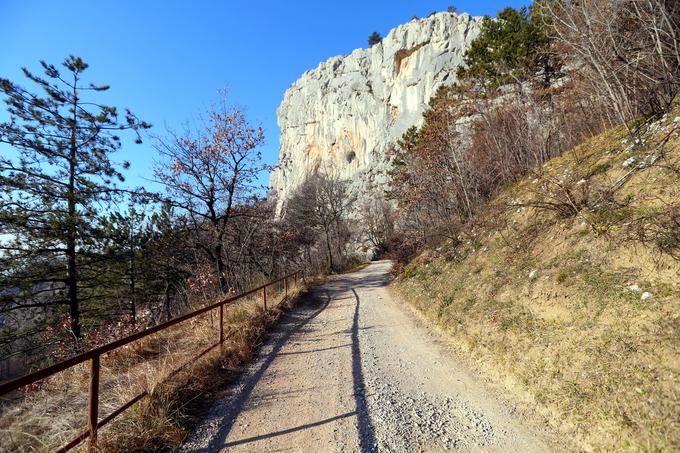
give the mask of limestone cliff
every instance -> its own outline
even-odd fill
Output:
[[[442,84],[449,84],[455,81],[456,68],[461,64],[464,52],[479,32],[481,18],[467,15],[441,12],[419,20],[415,19],[390,31],[381,43],[367,49],[358,49],[347,55],[333,57],[319,65],[316,69],[305,72],[286,92],[277,113],[281,134],[280,141],[279,164],[272,173],[270,183],[272,194],[277,198],[279,211],[285,201],[310,173],[321,170],[338,172],[341,177],[350,179],[352,188],[361,196],[384,191],[389,166],[388,151],[411,125],[419,125],[430,98]]]

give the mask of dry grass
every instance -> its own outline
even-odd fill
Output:
[[[171,451],[180,444],[197,415],[218,390],[237,376],[241,366],[250,360],[265,333],[277,320],[283,310],[292,307],[305,289],[300,286],[289,289],[289,298],[283,298],[282,287],[276,292],[268,291],[268,311],[263,310],[260,294],[225,307],[225,343],[193,364],[195,355],[218,340],[217,309],[103,356],[101,364],[99,415],[100,419],[145,390],[150,394],[100,430],[98,446],[101,451],[116,452]],[[85,363],[54,376],[39,390],[4,404],[0,413],[0,452],[16,452],[53,451],[75,436],[85,425],[89,373]],[[168,380],[169,373],[183,363],[192,363]]]
[[[669,134],[672,119],[680,113],[678,109],[649,133],[644,147],[630,147],[622,130],[608,131],[545,165],[541,172],[508,189],[480,214],[454,253],[449,245],[425,252],[409,265],[395,283],[398,290],[420,310],[446,330],[458,348],[473,359],[485,375],[526,403],[526,408],[539,407],[544,417],[575,441],[578,448],[588,451],[674,451],[680,443],[680,262],[670,254],[654,241],[635,240],[628,227],[651,213],[665,214],[680,198],[680,178],[672,167],[680,162],[680,128],[676,128],[664,145],[664,158],[629,175],[630,167],[622,164],[632,157],[640,163],[659,151],[658,144]],[[568,217],[534,203],[541,194],[540,187],[547,181],[585,180],[595,195],[620,184],[607,198],[593,196]],[[641,301],[642,290],[654,293],[652,298]],[[639,293],[626,288],[633,283],[642,287]],[[676,229],[669,236],[680,235]]]

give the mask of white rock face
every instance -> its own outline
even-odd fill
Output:
[[[367,49],[357,49],[350,54],[331,58],[313,70],[305,72],[286,92],[277,113],[281,131],[279,161],[270,178],[271,195],[277,197],[279,213],[289,197],[309,174],[319,171],[335,172],[351,181],[351,188],[361,197],[384,193],[389,166],[388,151],[410,126],[420,125],[429,100],[441,85],[454,83],[457,66],[461,65],[464,53],[479,32],[481,17],[442,12],[421,20],[413,20],[390,31],[381,43]]]

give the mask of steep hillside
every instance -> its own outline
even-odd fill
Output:
[[[515,186],[507,187],[472,220],[470,227],[455,240],[425,252],[405,268],[394,284],[406,300],[448,332],[455,344],[504,390],[524,397],[531,408],[536,402],[554,426],[575,437],[584,450],[670,451],[680,445],[680,427],[677,419],[680,397],[680,108],[650,127],[643,145],[633,147],[623,129],[608,131],[553,160]]]
[[[334,172],[344,179],[351,179],[354,191],[365,196],[375,189],[381,195],[389,163],[387,157],[388,150],[401,136],[408,127],[419,123],[430,99],[441,85],[452,83],[465,52],[479,32],[481,18],[460,14],[441,12],[419,20],[415,19],[390,31],[383,41],[367,49],[358,49],[347,55],[334,57],[307,72],[288,89],[278,110],[278,120],[281,131],[279,163],[272,173],[270,185],[273,194],[278,198],[280,207],[309,174],[321,169]]]

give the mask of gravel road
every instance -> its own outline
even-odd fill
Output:
[[[255,451],[345,452],[364,451],[408,452],[423,451],[543,452],[555,450],[547,434],[514,411],[511,404],[490,393],[437,339],[437,335],[414,319],[408,308],[393,298],[386,285],[391,263],[381,260],[355,272],[335,277],[313,291],[313,298],[286,314],[241,379],[212,409],[182,447],[182,452]]]

